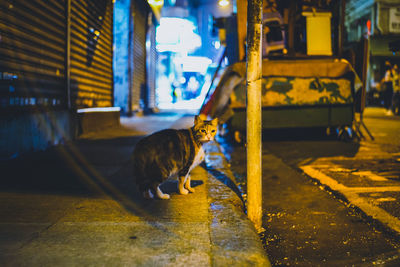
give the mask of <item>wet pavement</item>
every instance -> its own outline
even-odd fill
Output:
[[[399,214],[399,182],[398,175],[400,168],[398,161],[400,146],[399,137],[400,121],[395,118],[387,118],[380,115],[381,109],[371,109],[366,112],[365,122],[372,134],[376,136],[375,140],[364,140],[360,142],[342,142],[331,138],[303,135],[295,132],[284,137],[274,138],[270,136],[265,138],[263,144],[263,225],[266,230],[263,234],[264,244],[273,266],[400,266],[400,240],[397,229],[397,221]],[[229,155],[232,170],[239,184],[245,189],[246,165],[246,149],[242,146],[237,146],[232,149],[225,146],[225,151]]]

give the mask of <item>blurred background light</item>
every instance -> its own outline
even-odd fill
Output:
[[[196,72],[200,73],[204,75],[212,61],[210,58],[198,56],[183,56],[185,57],[181,57],[175,58],[176,63],[181,64],[182,66],[182,71],[187,72]]]
[[[195,27],[194,23],[186,19],[173,17],[166,17],[160,19],[160,24],[157,28],[156,34],[157,50],[160,52],[164,52],[168,51],[173,52],[178,52],[185,53],[193,51],[197,48],[201,46],[201,37],[193,31],[197,28]]]
[[[216,50],[217,49],[218,50],[221,46],[221,42],[218,40],[217,40],[213,42],[213,44]]]
[[[229,1],[227,0],[219,0],[218,3],[219,6],[224,7],[229,5]]]
[[[164,0],[148,0],[148,3],[152,6],[163,6],[164,4]]]

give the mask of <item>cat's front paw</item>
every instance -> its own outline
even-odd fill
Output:
[[[190,192],[185,188],[183,188],[179,190],[179,193],[185,195],[186,195]]]

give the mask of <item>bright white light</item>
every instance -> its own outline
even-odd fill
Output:
[[[98,107],[94,108],[87,108],[79,109],[78,108],[77,113],[82,113],[99,112],[106,112],[115,111],[119,112],[121,110],[120,107]]]
[[[225,7],[225,6],[229,5],[229,1],[227,0],[219,0],[218,3],[221,7]]]
[[[217,49],[219,49],[221,45],[220,41],[216,40],[218,41],[214,41],[214,45],[215,49],[219,50]]]
[[[188,51],[192,51],[201,46],[201,39],[199,35],[194,32],[195,28],[194,23],[186,19],[170,17],[160,19],[160,24],[157,28],[156,36],[157,46],[157,50],[161,52],[167,51],[187,53]]]
[[[205,74],[209,65],[213,62],[210,58],[197,56],[186,56],[184,57],[176,58],[175,60],[177,64],[181,64],[182,66],[182,71],[187,72],[198,72],[202,74]]]
[[[164,0],[148,0],[148,3],[153,6],[163,6],[164,4]]]

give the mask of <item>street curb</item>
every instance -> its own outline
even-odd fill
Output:
[[[211,250],[213,259],[212,266],[226,266],[230,264],[234,266],[271,266],[270,262],[264,249],[263,249],[261,241],[254,226],[245,214],[243,202],[239,195],[223,182],[214,177],[212,170],[220,171],[227,177],[234,180],[234,178],[224,154],[222,153],[218,143],[207,144],[206,162],[209,172],[207,185],[210,216],[210,237],[212,246]]]

